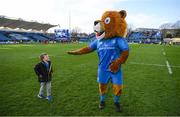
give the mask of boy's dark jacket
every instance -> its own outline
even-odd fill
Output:
[[[45,64],[46,63],[42,61],[40,62],[39,63],[35,65],[34,70],[36,74],[38,77],[38,81],[41,82],[47,82],[52,80],[52,75],[53,69],[52,68],[51,61],[48,61],[49,65],[49,69],[48,71]]]

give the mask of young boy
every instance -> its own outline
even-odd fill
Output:
[[[46,98],[48,101],[52,101],[51,90],[51,83],[53,70],[52,68],[51,61],[49,59],[48,54],[43,53],[43,54],[40,55],[40,58],[41,62],[39,62],[39,63],[35,65],[34,70],[37,76],[38,76],[38,80],[40,83],[40,88],[38,96],[38,98],[43,99],[41,98],[45,98],[44,94],[44,88],[46,87],[47,92],[47,96]]]

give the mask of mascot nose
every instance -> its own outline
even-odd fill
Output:
[[[94,21],[94,26],[99,23],[98,21]]]

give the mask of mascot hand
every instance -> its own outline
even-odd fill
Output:
[[[110,66],[110,71],[114,73],[115,73],[119,70],[120,66],[118,63],[118,62],[115,61],[111,63]]]
[[[80,55],[89,53],[93,51],[91,48],[87,47],[84,47],[77,50],[71,51],[66,52],[69,54],[76,55]]]
[[[67,53],[72,55],[76,55],[79,54],[75,51],[69,51]]]

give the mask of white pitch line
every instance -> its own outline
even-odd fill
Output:
[[[163,55],[166,56],[166,53],[162,47],[162,49]]]
[[[1,49],[4,50],[8,50],[13,48],[0,48],[1,51]]]
[[[131,64],[144,65],[149,66],[153,66],[166,67],[166,65],[158,64],[151,64],[141,63],[133,62],[129,62],[127,63]]]
[[[167,67],[167,65],[157,64],[148,64],[144,63],[132,62],[128,62],[128,64],[141,65],[152,66],[163,67]],[[171,68],[180,68],[180,66],[171,66]]]
[[[29,59],[39,58],[39,56],[35,56],[33,57],[29,57]],[[54,55],[47,55],[50,57],[54,57]]]
[[[172,74],[172,70],[168,61],[166,59],[166,65],[168,69],[169,74]]]
[[[164,57],[166,54],[164,51],[163,53]]]
[[[167,59],[166,60],[166,64],[168,71],[170,75],[173,73],[170,65]],[[164,51],[164,47],[162,50],[163,52],[163,54],[166,58],[166,52]]]

